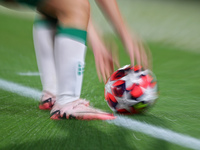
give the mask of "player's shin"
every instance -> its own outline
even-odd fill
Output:
[[[106,120],[115,119],[114,115],[101,111],[89,106],[89,102],[80,98],[83,77],[85,53],[86,49],[85,43],[86,39],[86,31],[78,29],[71,28],[67,28],[59,26],[57,32],[55,39],[55,55],[56,65],[58,84],[58,88],[57,99],[54,106],[50,112],[51,118],[55,120],[60,119],[70,119],[95,120]]]
[[[60,26],[57,27],[57,32],[55,38],[55,55],[58,84],[58,92],[56,104],[61,105],[74,101],[80,98],[83,77],[84,67],[84,63],[86,47],[85,45],[86,39],[86,31],[78,29],[72,28],[68,28]]]
[[[56,72],[55,69],[54,50],[54,43],[55,26],[55,22],[46,18],[39,17],[35,20],[33,28],[33,34],[34,44],[36,55],[38,67],[43,88],[43,94],[39,107],[41,109],[51,109],[55,101],[55,97],[57,90]]]

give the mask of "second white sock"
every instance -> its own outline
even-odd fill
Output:
[[[54,95],[56,95],[57,91],[57,83],[55,66],[54,53],[54,40],[55,30],[55,26],[52,26],[50,21],[43,19],[38,20],[34,23],[33,32],[33,36],[35,49],[38,67],[40,74],[42,84],[43,88],[43,91],[46,91]]]

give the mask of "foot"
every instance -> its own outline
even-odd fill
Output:
[[[73,102],[68,103],[64,105],[55,104],[52,109],[50,113],[50,118],[54,120],[65,119],[70,119],[87,120],[111,120],[116,118],[116,117],[112,115],[114,114],[110,114],[94,108],[90,106],[89,107],[89,102],[85,100],[79,99]]]
[[[42,97],[39,105],[39,109],[44,110],[51,110],[56,100],[56,98],[53,94],[46,92],[45,91]]]

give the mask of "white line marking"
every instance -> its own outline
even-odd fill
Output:
[[[155,138],[160,139],[179,145],[183,147],[190,148],[195,150],[199,150],[200,148],[200,139],[197,139],[190,136],[178,133],[175,132],[168,129],[166,129],[148,124],[146,123],[137,121],[133,119],[131,119],[127,117],[118,116],[117,119],[111,121],[107,121],[108,123],[117,125],[118,126],[126,128],[130,130],[140,132],[146,134]],[[14,93],[19,94],[17,95],[23,96],[28,98],[32,98],[36,100],[39,100],[41,95],[41,93],[39,90],[28,87],[14,83],[1,79],[0,80],[0,89]]]
[[[168,129],[166,129],[148,124],[143,122],[141,122],[131,119],[127,117],[118,116],[117,119],[110,121],[107,122],[115,125],[129,129],[133,131],[141,132],[158,139],[162,139],[162,140],[170,142],[181,146],[184,147],[193,149],[198,150],[200,149],[200,139],[197,139],[190,136],[178,133],[175,132]]]
[[[41,74],[38,72],[18,72],[17,74],[21,76],[39,76]]]
[[[0,80],[0,89],[14,93],[19,94],[17,95],[23,96],[28,98],[32,98],[36,100],[39,100],[41,96],[41,92],[39,90],[24,86],[19,84],[13,83],[12,82],[1,79]]]

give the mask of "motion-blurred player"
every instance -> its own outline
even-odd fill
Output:
[[[104,46],[101,50],[98,45],[104,45],[95,31],[91,24],[88,28],[88,24],[90,16],[90,6],[88,0],[62,0],[58,1],[54,0],[47,0],[45,1],[37,1],[37,3],[32,4],[37,6],[40,12],[58,20],[50,32],[47,31],[47,36],[41,32],[36,32],[39,31],[35,24],[34,31],[34,38],[39,70],[42,74],[41,78],[42,80],[44,93],[40,107],[42,109],[49,109],[53,106],[51,113],[51,118],[54,119],[64,118],[89,119],[114,119],[115,117],[109,114],[93,108],[89,106],[89,102],[85,100],[80,99],[84,64],[85,52],[86,48],[85,44],[86,40],[87,28],[89,37],[95,56],[98,75],[102,75],[104,82],[111,72],[112,65],[110,65],[110,57]],[[131,63],[134,64],[134,58],[137,58],[138,65],[141,62],[141,55],[136,43],[133,43],[132,39],[121,17],[115,0],[105,1],[107,0],[97,0],[99,5],[111,20],[117,32],[120,36],[124,44],[131,59]],[[145,58],[143,62],[145,65],[146,61],[146,53],[142,53],[142,58]],[[43,21],[46,30],[52,28]],[[44,41],[39,39],[38,33],[41,33],[41,37],[44,37]],[[43,45],[46,39],[47,44]],[[51,57],[51,61],[47,60]],[[31,4],[27,1],[25,3]]]

